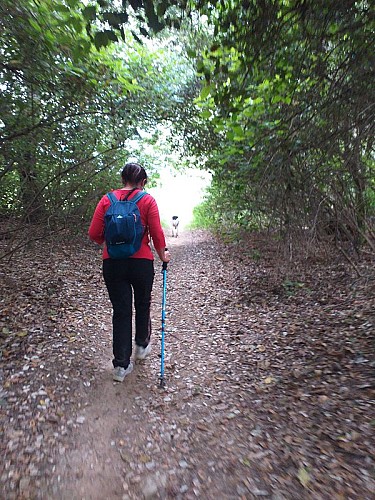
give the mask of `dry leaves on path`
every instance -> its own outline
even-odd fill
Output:
[[[46,249],[31,249],[21,261],[3,267],[2,336],[2,448],[4,460],[0,479],[6,498],[117,499],[160,498],[248,499],[261,497],[277,499],[314,498],[372,498],[374,484],[371,475],[374,448],[372,407],[374,358],[371,343],[374,330],[374,270],[362,262],[365,279],[359,279],[343,263],[311,263],[289,268],[258,241],[257,253],[244,254],[243,249],[225,247],[205,232],[188,232],[168,242],[174,258],[168,269],[168,282],[165,363],[167,388],[158,388],[161,285],[161,275],[157,267],[153,306],[154,349],[150,358],[139,364],[122,385],[111,382],[110,307],[101,278],[100,257],[90,244],[77,241],[61,249],[51,246],[45,259]]]

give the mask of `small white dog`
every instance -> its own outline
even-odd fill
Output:
[[[178,232],[179,220],[178,216],[172,216],[172,237],[178,237]]]

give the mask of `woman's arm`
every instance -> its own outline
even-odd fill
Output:
[[[152,239],[154,247],[161,261],[166,262],[170,262],[170,253],[166,249],[165,235],[161,226],[159,212],[157,204],[155,200],[152,197],[148,208],[147,221],[148,226],[150,235]]]
[[[91,223],[88,232],[89,238],[93,241],[101,245],[104,241],[104,218],[107,207],[105,205],[105,200],[106,196],[100,200],[97,206],[93,215]]]

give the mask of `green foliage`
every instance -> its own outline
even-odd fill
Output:
[[[180,164],[197,165],[210,171],[214,177],[205,202],[194,211],[194,224],[227,234],[268,227],[277,228],[289,242],[296,229],[312,237],[334,231],[335,238],[341,235],[358,245],[374,211],[373,101],[374,97],[372,54],[373,20],[369,2],[321,0],[270,0],[247,2],[200,2],[135,0],[114,1],[46,0],[3,0],[0,6],[0,108],[0,179],[2,190],[0,214],[21,213],[30,220],[61,218],[73,215],[83,217],[91,212],[101,194],[118,184],[118,171],[131,154],[142,161],[155,181],[159,164],[168,156],[174,165],[178,152],[186,154]],[[166,140],[164,130],[171,130]],[[163,31],[164,25],[175,28]]]
[[[193,219],[189,226],[193,229],[214,229],[216,221],[215,220],[215,214],[210,214],[210,210],[209,203],[206,201],[201,204],[193,208]]]
[[[176,28],[180,26],[182,20],[187,13],[186,8],[186,3],[183,1],[165,0],[122,0],[121,2],[112,0],[92,0],[90,5],[83,7],[81,12],[85,22],[86,29],[91,41],[97,48],[106,47],[112,43],[122,40],[123,42],[127,42],[127,32],[129,23],[132,27],[132,35],[135,40],[142,44],[145,37],[147,38],[160,32],[168,26]],[[71,7],[77,8],[77,1],[73,0]]]
[[[252,259],[257,262],[261,259],[261,252],[257,249],[252,249],[252,250],[250,254]]]
[[[218,211],[238,224],[238,213],[249,213],[289,235],[292,229],[309,229],[313,235],[323,231],[333,220],[349,228],[354,242],[359,240],[365,220],[374,210],[369,194],[374,177],[373,132],[373,110],[374,94],[372,60],[373,21],[369,2],[299,1],[267,0],[242,3],[234,2],[216,2],[214,10],[211,4],[198,2],[201,12],[207,15],[214,28],[214,38],[196,66],[204,84],[196,103],[201,108],[201,116],[209,121],[212,147],[205,150],[206,164],[214,174],[213,190],[210,195]],[[224,192],[236,202],[237,210],[230,214],[225,203],[219,199]],[[191,143],[192,148],[199,149],[199,144]]]
[[[0,202],[0,214],[23,214],[28,220],[61,219],[72,215],[83,217],[91,211],[102,194],[119,184],[119,170],[132,154],[143,162],[151,177],[149,186],[156,180],[155,158],[140,145],[138,152],[129,141],[140,138],[139,131],[151,129],[173,110],[181,86],[188,75],[183,62],[176,52],[158,45],[151,47],[139,45],[127,29],[127,43],[107,44],[95,44],[95,35],[101,32],[100,27],[93,25],[88,34],[85,23],[97,19],[98,6],[90,5],[83,8],[81,2],[72,0],[67,4],[62,0],[39,2],[15,0],[6,0],[0,7],[1,19],[0,84],[3,91],[0,100],[1,109],[0,176],[2,195]],[[109,12],[103,16],[108,24],[115,19]]]
[[[300,289],[305,287],[305,284],[301,282],[294,281],[288,280],[290,279],[285,279],[282,284],[282,286],[286,294],[289,296],[295,295],[296,292]]]

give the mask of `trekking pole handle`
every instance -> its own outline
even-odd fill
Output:
[[[162,267],[162,272],[167,270],[167,266],[168,264],[167,262],[163,262]],[[166,247],[165,250],[166,251],[169,249]]]

